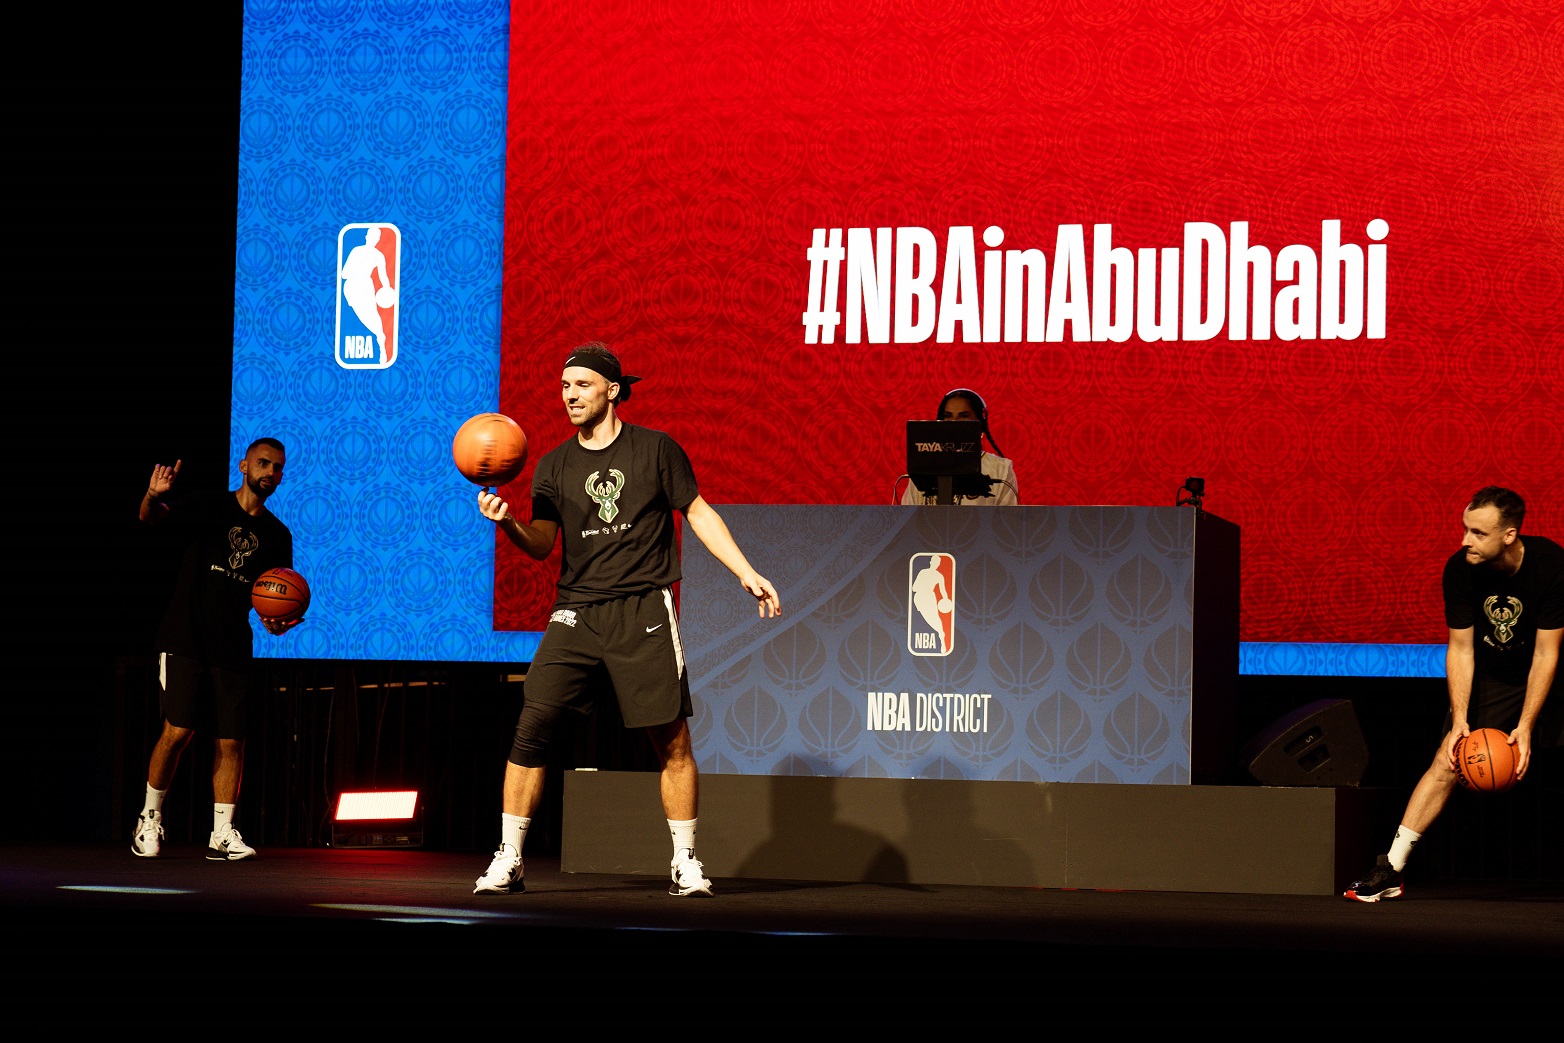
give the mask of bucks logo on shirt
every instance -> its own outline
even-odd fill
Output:
[[[1511,641],[1523,610],[1522,603],[1514,596],[1505,597],[1506,604],[1501,607],[1499,603],[1500,599],[1497,595],[1486,597],[1483,605],[1484,613],[1493,628],[1493,638],[1483,638],[1489,643],[1507,644]]]
[[[588,494],[598,505],[598,516],[605,522],[611,522],[619,512],[617,501],[625,485],[625,475],[617,469],[609,469],[609,480],[599,482],[600,472],[594,470],[585,482],[585,489]]]

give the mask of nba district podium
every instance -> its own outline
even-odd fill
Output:
[[[914,507],[730,505],[719,509],[747,557],[780,590],[784,615],[760,620],[752,599],[690,533],[684,538],[680,628],[697,713],[690,723],[702,774],[701,855],[709,875],[760,878],[1200,890],[1216,876],[1224,890],[1325,894],[1335,887],[1333,824],[1344,791],[1213,786],[1231,763],[1238,660],[1239,529],[1229,521],[1185,507]],[[666,839],[656,815],[656,774],[567,772],[562,865],[577,871],[664,872]]]

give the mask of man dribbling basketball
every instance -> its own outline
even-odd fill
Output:
[[[1492,727],[1504,732],[1516,752],[1517,778],[1525,776],[1534,749],[1560,745],[1564,731],[1564,707],[1557,698],[1548,706],[1549,696],[1559,678],[1557,667],[1564,626],[1564,547],[1544,537],[1519,535],[1526,509],[1523,499],[1512,490],[1491,486],[1479,490],[1463,513],[1463,546],[1446,563],[1443,575],[1445,614],[1449,632],[1446,666],[1450,710],[1445,723],[1446,733],[1431,764],[1415,788],[1388,853],[1379,856],[1374,869],[1343,892],[1347,899],[1371,903],[1403,894],[1402,873],[1414,845],[1443,810],[1459,780],[1456,743],[1477,728]]]
[[[243,480],[238,490],[190,497],[173,504],[165,502],[181,466],[156,465],[138,513],[142,522],[175,528],[185,544],[175,588],[158,631],[163,728],[149,761],[145,804],[136,828],[131,851],[139,857],[159,857],[163,838],[162,805],[180,758],[204,709],[210,707],[216,741],[213,772],[214,819],[206,858],[216,861],[241,861],[257,855],[232,825],[242,776],[252,655],[251,592],[255,579],[271,568],[292,567],[292,538],[289,529],[264,506],[281,481],[285,463],[285,447],[276,439],[261,438],[251,444],[239,466]],[[284,633],[303,619],[261,620],[274,635]]]
[[[620,421],[616,413],[639,378],[623,374],[618,358],[599,342],[577,347],[565,361],[560,385],[563,404],[576,433],[540,460],[533,478],[531,523],[520,523],[501,498],[485,489],[478,494],[479,509],[531,558],[544,560],[559,537],[562,551],[557,600],[524,682],[524,699],[505,773],[501,841],[486,872],[475,883],[474,894],[524,893],[522,850],[526,833],[543,794],[547,749],[555,725],[564,710],[586,711],[588,675],[599,663],[607,668],[627,727],[644,727],[660,759],[662,800],[673,842],[670,895],[711,895],[711,884],[694,854],[699,782],[687,721],[693,710],[670,586],[680,578],[674,514],[682,512],[696,536],[756,600],[762,618],[781,612],[776,589],[750,566],[720,517],[700,496],[688,457],[669,435]]]

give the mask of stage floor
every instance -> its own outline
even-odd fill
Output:
[[[646,957],[648,972],[617,980],[618,999],[657,996],[665,979],[651,969],[689,967],[703,989],[719,986],[724,1001],[760,990],[839,978],[855,991],[894,987],[904,995],[1046,978],[1050,987],[1118,985],[1129,1003],[1153,1004],[1219,975],[1226,987],[1265,984],[1267,993],[1234,994],[1230,1002],[1283,1002],[1276,985],[1348,987],[1367,968],[1378,968],[1376,981],[1475,975],[1513,983],[1564,955],[1564,886],[1441,881],[1422,888],[1412,876],[1406,898],[1369,906],[1326,897],[717,880],[715,898],[671,898],[661,877],[560,873],[557,858],[528,858],[525,895],[473,896],[472,881],[488,864],[484,854],[404,850],[268,849],[250,863],[208,863],[201,849],[174,847],[159,861],[136,859],[122,846],[1,848],[0,891],[11,951],[75,959],[82,951],[112,952],[180,983],[216,980],[355,983],[358,989],[460,984],[502,966],[530,989],[579,986],[581,974],[610,977]],[[48,959],[24,966],[47,976]]]

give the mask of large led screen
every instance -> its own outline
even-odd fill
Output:
[[[1186,476],[1206,479],[1206,509],[1243,527],[1243,668],[1250,673],[1438,673],[1444,634],[1437,575],[1459,538],[1459,510],[1477,486],[1505,483],[1529,498],[1528,531],[1557,534],[1564,500],[1564,368],[1559,351],[1564,275],[1564,20],[1553,5],[1516,0],[953,3],[948,0],[518,5],[472,2],[246,6],[233,444],[270,432],[289,441],[291,476],[273,504],[296,531],[299,561],[320,596],[307,625],[285,640],[257,637],[265,655],[526,660],[545,618],[558,559],[539,565],[492,537],[449,459],[449,436],[467,415],[497,408],[521,421],[538,453],[571,435],[556,396],[559,362],[575,343],[602,338],[644,379],[623,416],[679,438],[711,503],[888,504],[905,469],[903,428],[958,385],[982,393],[995,441],[1014,462],[1022,504],[1172,505]],[[348,260],[374,227],[387,268]],[[505,490],[524,504],[531,469]]]

